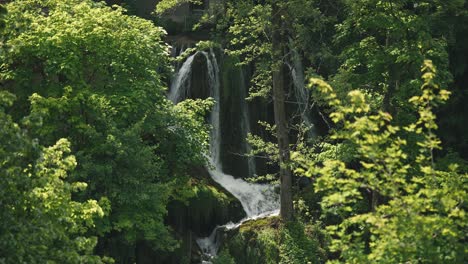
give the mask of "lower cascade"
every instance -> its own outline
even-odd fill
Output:
[[[230,222],[224,225],[216,227],[208,237],[197,239],[197,243],[205,256],[209,259],[215,256],[221,244],[222,240],[219,236],[223,231],[238,228],[243,223],[247,221],[275,215],[278,215],[280,205],[278,195],[274,190],[273,185],[263,184],[255,184],[247,182],[241,179],[237,179],[230,175],[225,174],[217,169],[210,170],[210,174],[213,179],[238,199],[241,203],[243,208],[247,215],[244,219],[237,223]]]
[[[198,245],[202,251],[204,259],[202,263],[211,263],[210,261],[217,253],[222,241],[221,235],[224,231],[237,228],[246,221],[279,214],[279,194],[274,190],[274,186],[267,184],[250,183],[232,176],[223,172],[221,160],[221,147],[222,135],[220,127],[220,109],[221,111],[219,67],[214,50],[208,52],[198,52],[189,57],[183,64],[176,74],[169,92],[169,99],[175,103],[187,98],[191,87],[190,81],[191,77],[194,57],[200,54],[206,58],[208,84],[210,92],[210,96],[214,98],[215,104],[210,115],[210,121],[212,128],[210,143],[210,155],[209,159],[212,166],[208,170],[211,178],[219,184],[239,200],[247,216],[238,223],[230,222],[224,225],[218,226],[214,229],[208,237],[200,238],[196,240]],[[242,113],[243,127],[249,129],[249,121],[246,113]],[[253,162],[249,162],[249,172],[255,169]]]

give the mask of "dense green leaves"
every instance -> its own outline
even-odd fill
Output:
[[[0,125],[2,129],[0,136],[0,174],[1,178],[0,199],[1,208],[0,243],[0,263],[100,263],[102,259],[92,254],[98,238],[86,235],[86,231],[95,226],[94,218],[104,216],[103,209],[99,206],[96,200],[88,200],[84,202],[79,202],[72,198],[72,194],[86,189],[87,184],[83,182],[70,182],[66,179],[76,166],[76,158],[70,154],[70,143],[65,139],[60,139],[52,147],[44,147],[35,140],[31,139],[27,132],[17,124],[13,122],[11,117],[4,112],[12,104],[14,96],[10,93],[2,91],[0,95]]]
[[[146,240],[156,249],[171,250],[177,245],[164,221],[167,204],[180,186],[184,186],[190,166],[205,164],[208,134],[203,118],[210,105],[206,102],[188,102],[176,107],[165,98],[163,81],[170,69],[167,47],[162,41],[164,30],[143,19],[127,16],[121,7],[109,7],[93,1],[19,1],[8,4],[1,58],[3,63],[0,72],[2,89],[15,94],[18,99],[9,112],[18,120],[27,115],[23,122],[32,136],[47,144],[52,144],[61,138],[69,138],[77,163],[76,168],[71,174],[71,179],[85,182],[89,185],[85,192],[76,196],[81,200],[102,200],[110,214],[96,222],[95,233],[101,237],[101,243],[107,247],[100,247],[103,254],[110,254],[118,260],[120,252],[107,251],[115,243],[133,247],[137,241]]]
[[[156,12],[159,14],[161,14],[177,7],[181,5],[182,4],[187,3],[200,4],[204,1],[200,0],[162,0],[158,2],[156,8]]]
[[[345,1],[348,14],[342,23],[338,24],[334,42],[342,49],[341,55],[343,63],[338,74],[335,78],[335,85],[339,90],[344,89],[343,96],[351,89],[358,89],[375,93],[383,97],[376,103],[386,111],[392,112],[398,120],[402,119],[407,120],[411,118],[407,116],[411,107],[408,103],[408,99],[417,93],[418,87],[422,84],[419,80],[419,67],[425,59],[431,59],[439,68],[438,79],[441,84],[446,85],[451,81],[452,77],[448,70],[447,38],[453,33],[449,30],[439,30],[450,23],[442,18],[449,16],[455,16],[459,13],[456,9],[463,8],[464,1],[387,1],[367,0],[365,1]]]
[[[342,124],[342,128],[332,133],[332,138],[354,147],[353,159],[358,165],[338,159],[329,159],[319,163],[305,160],[299,155],[295,156],[297,161],[305,166],[297,172],[317,178],[315,190],[324,194],[321,204],[324,213],[339,216],[339,223],[328,225],[327,230],[333,237],[331,250],[340,253],[340,261],[348,263],[399,263],[403,262],[452,263],[460,263],[466,255],[464,244],[466,225],[467,174],[458,174],[454,164],[449,171],[436,170],[434,160],[434,150],[440,148],[440,142],[434,132],[437,127],[433,110],[434,106],[448,99],[449,92],[439,88],[435,81],[435,70],[431,61],[426,61],[423,68],[423,83],[420,95],[413,97],[410,101],[415,107],[419,117],[417,121],[403,126],[393,124],[392,117],[387,113],[382,112],[372,113],[364,95],[357,91],[349,92],[349,102],[343,102],[338,99],[332,88],[321,80],[312,79],[311,83],[335,109],[331,116],[334,122]],[[370,200],[371,204],[366,210],[361,206]],[[417,142],[408,142],[405,138],[414,138]],[[407,144],[411,144],[412,151],[408,151]]]
[[[164,220],[170,200],[184,201],[197,194],[187,175],[193,166],[205,166],[209,135],[204,121],[213,101],[187,100],[175,106],[165,99],[165,83],[171,71],[168,47],[163,41],[166,32],[149,21],[127,15],[123,8],[89,0],[16,0],[0,6],[0,263],[98,263],[108,261],[103,256],[111,256],[118,262],[136,262],[135,245],[141,242],[160,252],[172,250],[179,245]],[[332,240],[329,257],[332,262],[367,263],[461,263],[466,255],[466,218],[467,182],[466,167],[452,164],[454,154],[440,162],[441,142],[438,137],[435,109],[447,101],[451,93],[443,89],[455,76],[462,85],[465,77],[466,0],[361,0],[231,1],[218,5],[201,19],[214,27],[213,37],[228,54],[239,58],[252,74],[250,97],[261,96],[269,98],[273,81],[272,74],[281,65],[292,73],[282,75],[288,100],[294,100],[292,67],[295,59],[312,73],[328,78],[332,86],[317,78],[311,80],[315,92],[312,97],[324,111],[320,112],[326,123],[330,117],[331,135],[315,145],[290,130],[288,135],[296,141],[294,159],[298,175],[313,176],[316,184],[297,193],[295,205],[300,221],[315,221],[319,213]],[[279,238],[272,230],[260,234],[256,241],[264,244],[266,258],[291,264],[327,259],[312,231],[299,225],[288,228]],[[269,156],[274,172],[279,168],[278,146],[259,136],[251,136],[257,152]],[[158,2],[157,13],[162,14],[182,4],[201,2],[197,0],[166,0]],[[234,263],[228,251],[223,251],[216,262]],[[449,133],[452,141],[464,145],[465,138]],[[274,51],[273,38],[275,31],[283,38]],[[199,42],[197,49],[213,47],[213,42]],[[273,134],[276,127],[265,123],[267,130]],[[444,119],[464,124],[451,116]],[[463,89],[454,92],[463,99]],[[289,104],[285,112],[294,112]],[[422,78],[419,67],[424,62]]]

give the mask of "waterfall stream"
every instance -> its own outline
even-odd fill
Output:
[[[183,99],[187,98],[190,85],[191,74],[192,70],[192,64],[195,57],[198,53],[198,52],[187,58],[175,75],[175,77],[172,81],[171,87],[169,92],[168,99],[174,103],[178,103]]]
[[[291,64],[287,64],[290,70],[290,72],[293,82],[295,98],[299,105],[299,109],[301,116],[302,120],[305,124],[308,130],[309,138],[314,138],[318,135],[314,124],[311,119],[310,112],[311,105],[310,104],[310,91],[306,87],[305,82],[305,78],[304,69],[301,57],[297,51],[292,44],[292,40],[290,40],[291,52]]]
[[[210,115],[210,120],[212,128],[210,143],[210,155],[209,159],[213,166],[208,169],[211,178],[218,183],[240,201],[243,208],[246,213],[247,217],[238,223],[229,223],[215,228],[209,237],[201,238],[197,239],[197,243],[207,259],[209,259],[216,255],[221,242],[219,235],[220,231],[239,227],[245,221],[279,213],[279,198],[272,185],[250,183],[241,179],[237,179],[230,175],[223,173],[221,158],[221,146],[222,136],[220,124],[220,117],[221,105],[220,90],[219,67],[214,50],[208,52],[200,51],[188,57],[176,74],[172,82],[168,97],[172,102],[176,103],[187,98],[190,92],[191,84],[190,82],[194,58],[200,54],[205,57],[207,64],[208,81],[210,92],[210,96],[214,98],[215,104]],[[247,111],[247,105],[244,101],[242,108],[243,124],[239,124],[243,131],[243,135],[247,135],[250,129]],[[253,174],[255,169],[253,161],[249,161],[249,173]],[[241,72],[241,83],[245,84],[243,73]],[[238,87],[244,90],[242,94],[245,99],[245,87]]]
[[[240,91],[240,95],[241,99],[240,103],[242,111],[242,120],[243,122],[241,123],[242,129],[246,133],[242,136],[246,137],[251,130],[248,105],[245,99],[247,97],[246,88],[246,81],[244,73],[244,71],[241,67],[240,72],[240,79],[241,87],[239,87]],[[253,177],[256,173],[256,169],[255,158],[251,157],[248,157],[248,159],[249,177]],[[245,139],[244,144],[244,152],[246,153],[250,153],[252,149],[249,143]]]

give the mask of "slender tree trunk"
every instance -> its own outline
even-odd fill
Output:
[[[280,215],[283,220],[288,221],[293,220],[292,185],[292,174],[289,168],[287,167],[290,160],[288,133],[285,106],[285,92],[284,69],[284,65],[283,61],[285,45],[285,37],[284,24],[280,8],[275,0],[272,7],[272,13],[273,36],[272,40],[273,56],[273,65],[272,69],[273,81],[273,90],[274,112],[279,151],[280,173],[281,188],[280,199]]]

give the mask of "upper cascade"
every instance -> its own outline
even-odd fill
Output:
[[[195,56],[199,53],[197,52],[188,57],[177,72],[172,82],[168,97],[173,103],[177,103],[184,99],[188,97],[188,93],[190,86],[190,82],[192,70],[192,66]]]
[[[230,175],[224,173],[222,168],[221,153],[221,146],[222,138],[220,114],[221,110],[221,103],[220,93],[221,85],[219,77],[220,73],[219,65],[214,50],[210,49],[209,51],[198,51],[187,58],[177,72],[172,82],[168,97],[172,102],[177,103],[188,98],[190,94],[193,63],[195,57],[199,55],[203,56],[206,60],[207,74],[210,96],[216,101],[210,115],[210,121],[212,128],[210,142],[210,154],[209,159],[212,164],[208,170],[211,177],[241,202],[243,208],[248,216],[238,224],[230,223],[221,227],[226,228],[232,228],[236,227],[247,220],[279,213],[279,198],[272,185],[251,183],[247,182],[242,179],[237,179]],[[220,227],[215,229],[210,237],[198,239],[198,244],[205,253],[209,255],[215,255],[219,246],[219,240],[217,243],[216,234]],[[240,125],[245,129],[249,128],[247,113],[242,113],[245,124]],[[243,75],[239,78],[244,78]]]

